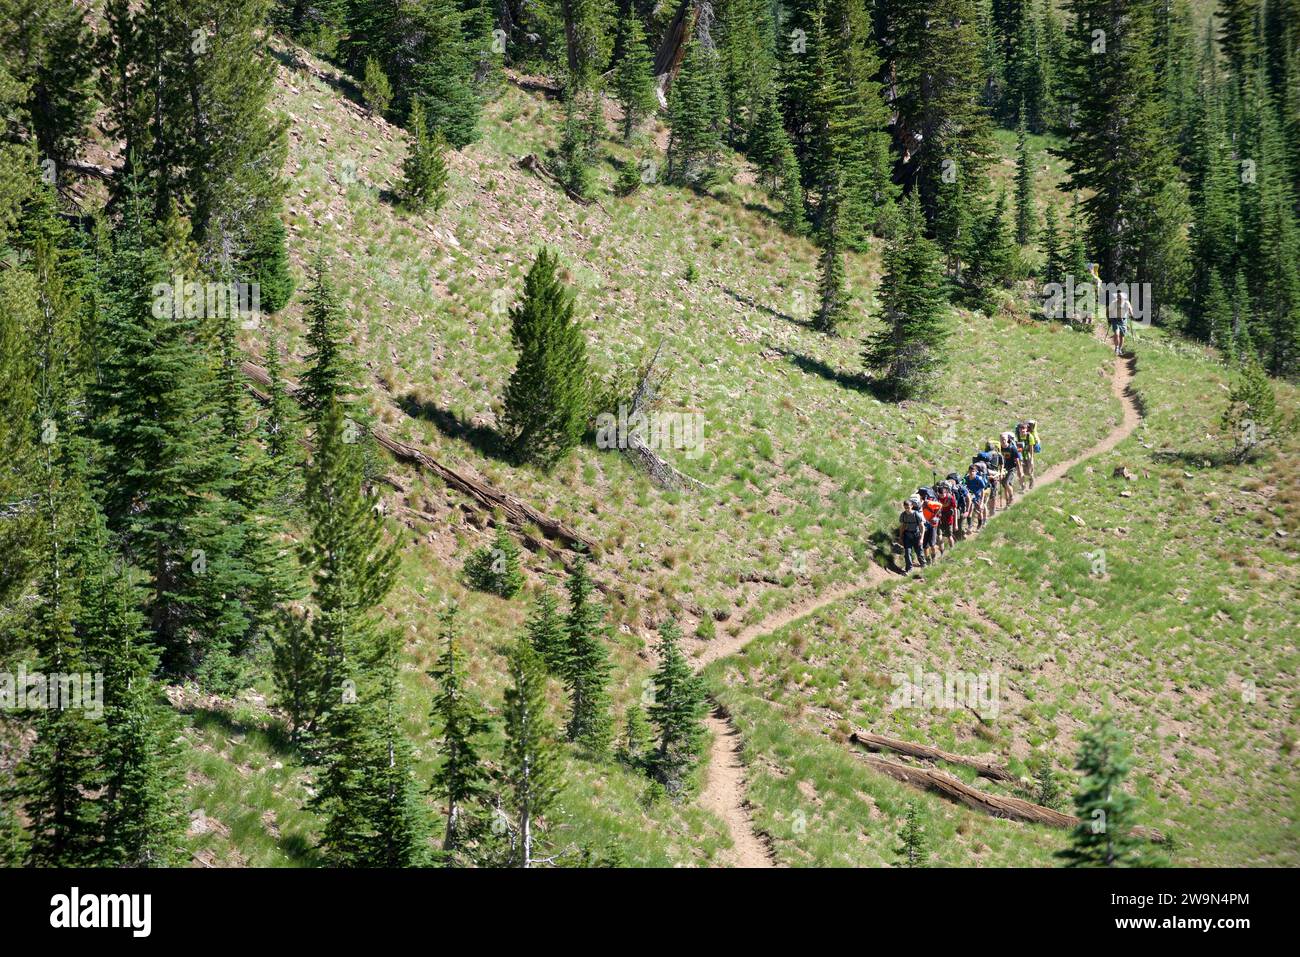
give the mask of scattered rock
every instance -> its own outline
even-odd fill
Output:
[[[1115,467],[1112,477],[1117,478],[1122,478],[1129,481],[1135,481],[1138,477],[1125,466],[1121,465]]]
[[[1070,517],[1073,522],[1078,526],[1082,527],[1086,527],[1086,522],[1080,517],[1071,513]]]

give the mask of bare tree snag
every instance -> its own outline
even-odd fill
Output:
[[[378,444],[400,460],[434,474],[450,487],[466,495],[487,513],[500,512],[514,525],[521,528],[529,524],[535,525],[546,537],[559,541],[571,548],[581,546],[593,552],[595,548],[595,542],[561,522],[542,513],[521,500],[482,481],[462,474],[440,463],[420,449],[399,441],[378,426],[371,426],[370,433]],[[270,386],[270,378],[265,369],[245,360],[241,368],[246,377],[264,387]],[[298,391],[297,386],[286,381],[286,388],[292,396]],[[254,389],[260,401],[266,401],[266,394]]]
[[[914,767],[863,753],[860,758],[871,768],[918,789],[931,791],[991,816],[1066,829],[1076,827],[1080,822],[1080,818],[1023,799],[981,791],[942,771]],[[1163,834],[1154,828],[1134,827],[1131,832],[1137,837],[1157,843],[1165,841]]]
[[[692,35],[708,49],[713,49],[714,45],[711,35],[713,19],[713,9],[711,0],[680,0],[677,11],[670,22],[656,52],[653,68],[662,105],[666,103],[666,92],[679,70],[684,56],[687,38]]]
[[[680,471],[660,456],[646,443],[640,427],[628,429],[628,434],[620,436],[619,449],[649,476],[658,487],[675,490],[685,488],[707,490],[708,486]],[[655,379],[655,366],[662,349],[662,343],[656,350],[640,379],[634,393],[627,418],[629,422],[639,414],[644,416],[646,411],[655,401],[662,378]]]
[[[857,730],[850,735],[850,741],[873,751],[887,750],[917,758],[934,761],[939,760],[971,768],[983,777],[999,781],[1015,781],[1016,777],[1003,765],[990,760],[947,752],[932,746],[921,744],[915,744],[861,730]]]

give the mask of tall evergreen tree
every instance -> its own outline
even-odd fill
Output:
[[[944,359],[944,347],[948,334],[939,253],[934,243],[925,237],[925,225],[919,197],[915,191],[904,200],[902,221],[897,235],[886,247],[880,291],[882,329],[868,339],[864,357],[866,364],[880,376],[886,388],[900,399],[923,394],[932,384],[937,370]]]
[[[467,842],[475,838],[483,826],[490,785],[490,775],[480,752],[481,741],[489,727],[486,715],[465,684],[467,676],[460,649],[456,623],[457,608],[454,604],[441,617],[440,638],[444,644],[440,659],[431,673],[439,689],[431,711],[438,728],[440,761],[433,773],[429,791],[446,805],[446,822],[442,851],[454,861]]]
[[[562,675],[564,666],[566,638],[564,618],[559,611],[556,597],[549,587],[539,591],[534,608],[525,625],[528,640],[550,673],[558,676]]]
[[[423,105],[417,100],[413,103],[407,122],[410,139],[410,148],[403,164],[402,198],[405,205],[414,212],[421,213],[431,209],[436,212],[445,203],[448,174],[445,157],[446,143],[440,132],[430,133],[426,126]]]
[[[1037,231],[1034,194],[1034,159],[1027,140],[1026,124],[1022,110],[1017,137],[1016,178],[1015,201],[1016,210],[1015,225],[1016,242],[1021,246],[1029,245]]]
[[[573,296],[558,278],[558,257],[542,247],[527,276],[521,301],[511,312],[511,339],[519,357],[506,389],[502,428],[517,459],[550,468],[579,443],[586,422],[589,403],[587,387],[588,366],[584,336],[573,315]]]
[[[506,735],[504,758],[504,774],[517,831],[514,842],[514,863],[527,869],[534,865],[538,822],[554,805],[562,786],[554,729],[546,714],[546,680],[541,661],[526,640],[520,640],[512,647],[508,666],[512,685],[506,691],[503,711]]]
[[[566,585],[568,594],[569,606],[565,622],[566,639],[563,677],[570,696],[570,713],[566,731],[568,739],[579,743],[594,755],[603,755],[608,749],[612,735],[608,686],[610,667],[608,653],[604,645],[605,627],[602,622],[604,612],[593,600],[594,585],[588,572],[586,555],[580,552],[574,558]]]
[[[623,54],[615,69],[613,87],[623,113],[623,140],[630,141],[635,130],[642,121],[653,113],[657,105],[657,96],[652,68],[652,59],[640,18],[636,15],[626,18],[622,41]]]
[[[834,189],[826,198],[827,208],[824,213],[821,236],[820,278],[819,291],[820,304],[815,320],[815,326],[821,331],[833,334],[848,318],[847,293],[845,286],[845,273],[841,250],[840,201],[838,189]]]
[[[681,68],[671,88],[668,99],[668,121],[670,133],[667,149],[666,175],[671,182],[707,187],[718,169],[721,147],[722,96],[719,82],[717,52],[697,37],[688,42]]]

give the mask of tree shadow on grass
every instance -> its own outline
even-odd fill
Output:
[[[789,314],[780,311],[762,303],[732,288],[719,284],[723,292],[741,304],[775,318],[783,320],[811,331],[816,331],[811,320],[797,318]]]
[[[368,109],[361,92],[360,86],[344,73],[341,72],[337,75],[330,75],[312,68],[307,62],[299,58],[292,49],[276,49],[273,45],[270,49],[272,56],[289,70],[303,71],[320,80],[334,89],[363,109]]]
[[[775,351],[786,357],[803,372],[821,377],[842,387],[867,394],[883,402],[892,401],[892,397],[884,389],[881,383],[860,372],[844,372],[817,358],[788,350],[778,346]]]
[[[499,459],[509,459],[506,442],[496,429],[471,422],[452,411],[423,400],[409,392],[397,399],[399,407],[409,416],[429,422],[447,437],[466,442],[482,455]]]

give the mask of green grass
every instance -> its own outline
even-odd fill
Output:
[[[654,626],[671,614],[689,636],[722,637],[832,585],[858,579],[872,554],[871,533],[890,524],[903,494],[958,465],[981,440],[1029,414],[1039,420],[1049,462],[1074,456],[1120,422],[1104,347],[1052,324],[1026,321],[1014,303],[994,317],[955,313],[950,366],[933,401],[885,406],[854,384],[880,269],[878,247],[846,261],[859,317],[839,339],[818,335],[804,325],[816,299],[816,248],[780,232],[759,190],[731,181],[708,195],[657,185],[583,209],[515,164],[559,140],[554,106],[511,87],[487,110],[482,141],[451,158],[451,200],[439,214],[414,218],[388,203],[405,151],[400,133],[346,108],[332,88],[304,72],[282,71],[275,104],[294,118],[288,163],[290,243],[299,270],[320,247],[349,303],[376,418],[398,436],[574,525],[600,543],[595,572],[608,589],[616,713],[639,694],[649,671],[643,651]],[[1273,694],[1295,670],[1289,653],[1263,647],[1262,636],[1296,629],[1280,598],[1293,583],[1294,554],[1222,537],[1246,521],[1229,509],[1222,529],[1201,512],[1200,498],[1144,477],[1133,489],[1170,510],[1163,528],[1131,498],[1115,504],[1108,459],[1015,512],[902,601],[900,616],[889,593],[837,606],[714,666],[711,673],[744,738],[755,815],[783,861],[795,864],[889,863],[909,788],[868,774],[843,741],[848,722],[880,725],[882,679],[919,655],[931,667],[996,662],[1013,673],[1025,705],[998,720],[996,742],[975,741],[960,714],[892,716],[883,728],[964,750],[1007,752],[1019,769],[1032,748],[1048,749],[1063,768],[1079,725],[1102,700],[1157,702],[1156,733],[1185,733],[1180,743],[1140,741],[1144,817],[1190,836],[1183,863],[1293,860],[1295,843],[1279,816],[1295,784],[1278,749],[1285,726]],[[709,485],[708,493],[660,492],[618,455],[585,446],[550,474],[513,466],[484,449],[512,363],[507,316],[538,243],[559,251],[601,375],[634,366],[659,344],[672,371],[665,408],[704,414],[704,455],[674,462]],[[388,501],[404,554],[400,581],[385,605],[386,624],[406,637],[402,706],[423,779],[433,755],[427,721],[438,609],[449,599],[462,604],[472,688],[496,711],[504,689],[504,645],[520,632],[530,596],[558,571],[546,554],[524,553],[528,590],[511,602],[465,590],[460,564],[492,534],[464,513],[461,497],[429,478],[405,473],[409,491]],[[194,756],[186,802],[206,816],[190,847],[207,864],[310,865],[317,822],[303,807],[310,781],[261,698],[189,714],[186,736]],[[618,765],[569,755],[566,792],[546,831],[556,847],[619,845],[632,865],[709,865],[730,841],[720,821],[686,802],[645,804],[646,778]],[[1191,442],[1222,395],[1205,361],[1143,337],[1143,390],[1152,406],[1148,443]],[[921,799],[935,863],[1044,864],[1061,836]],[[1254,562],[1285,560],[1266,589],[1227,557],[1204,569],[1181,557],[1173,517],[1189,509],[1212,548],[1238,548]],[[1212,695],[1250,672],[1271,703],[1251,712],[1233,711]],[[301,357],[301,306],[297,301],[271,322]],[[1104,545],[1113,582],[1090,583],[1080,549]],[[1157,465],[1135,441],[1116,453],[1173,482],[1183,466]],[[1216,733],[1232,743],[1230,774],[1202,751]],[[655,155],[646,140],[605,148],[619,162]],[[977,601],[994,625],[972,624],[957,602]],[[1197,593],[1178,613],[1167,605],[1182,586]],[[1121,515],[1129,534],[1092,540]],[[263,354],[266,329],[249,334],[248,349]],[[564,706],[558,684],[550,690],[557,720]],[[403,414],[405,400],[439,415]],[[616,175],[612,162],[599,171],[607,187]]]
[[[1064,480],[1031,496],[949,557],[921,582],[860,597],[759,641],[710,672],[726,705],[751,729],[746,746],[755,777],[750,793],[760,820],[775,828],[799,802],[789,783],[805,780],[809,789],[873,793],[882,782],[853,758],[845,736],[853,726],[962,753],[998,755],[1024,776],[1029,758],[1044,753],[1061,773],[1071,768],[1079,733],[1093,716],[1109,708],[1134,739],[1136,763],[1130,780],[1142,820],[1175,836],[1174,862],[1187,865],[1294,865],[1300,857],[1295,825],[1294,700],[1297,653],[1288,636],[1300,632],[1295,538],[1296,448],[1286,448],[1270,461],[1231,469],[1201,466],[1218,445],[1217,416],[1226,395],[1223,368],[1186,346],[1146,333],[1140,342],[1136,384],[1148,416],[1135,435],[1108,454],[1074,468]],[[988,732],[967,709],[892,708],[893,675],[926,672],[998,673],[1002,709]],[[878,864],[877,848],[852,831],[863,815],[848,801],[826,816],[826,833],[796,841],[771,830],[783,860]],[[1012,836],[985,855],[958,857],[959,862],[1010,865],[1040,858],[1043,848],[1061,844],[1061,834],[992,821]],[[933,818],[975,818],[928,795],[924,801]],[[1138,474],[1136,482],[1111,477],[1119,464]],[[1283,387],[1284,404],[1295,410],[1294,391]],[[828,751],[846,758],[827,764]]]

